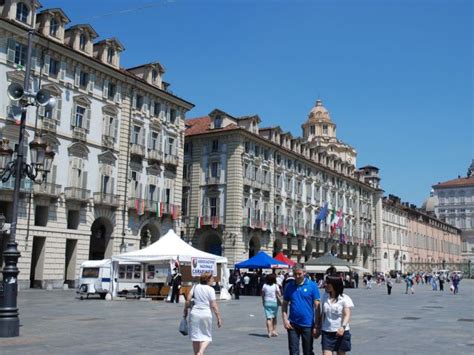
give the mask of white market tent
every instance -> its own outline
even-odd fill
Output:
[[[118,263],[133,262],[138,262],[144,264],[161,261],[170,261],[168,260],[190,263],[192,258],[202,258],[215,260],[216,264],[221,264],[221,281],[222,289],[227,291],[227,282],[229,274],[227,267],[227,258],[202,251],[193,247],[180,238],[171,228],[166,234],[162,236],[159,240],[147,247],[142,249],[112,256],[114,275],[118,272]],[[227,298],[228,292],[221,293],[221,299]],[[114,291],[118,288],[113,287]]]

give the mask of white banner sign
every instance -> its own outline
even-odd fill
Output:
[[[191,258],[191,273],[193,277],[199,276],[205,272],[210,272],[214,276],[218,275],[217,274],[216,265],[215,260],[211,259],[201,258]]]

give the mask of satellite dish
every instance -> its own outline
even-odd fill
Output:
[[[37,92],[36,97],[36,102],[41,106],[46,106],[51,98],[51,95],[47,90],[41,89]]]
[[[23,96],[24,95],[24,91],[23,86],[17,83],[13,83],[9,85],[7,92],[9,98],[14,101],[20,100]]]

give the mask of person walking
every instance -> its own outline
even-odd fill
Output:
[[[386,282],[387,290],[387,294],[390,295],[391,295],[392,288],[393,286],[393,282],[389,274],[387,274],[385,278]]]
[[[282,313],[283,323],[288,335],[289,355],[299,355],[300,342],[300,338],[304,355],[313,355],[313,337],[318,338],[320,334],[320,327],[317,326],[321,324],[320,317],[320,295],[319,290],[314,282],[312,282],[305,277],[306,272],[304,268],[301,264],[297,264],[293,269],[294,280],[289,281],[285,286],[282,307]]]
[[[281,297],[280,289],[276,282],[276,274],[268,274],[265,279],[265,283],[262,287],[262,301],[264,309],[266,320],[266,325],[269,338],[279,336],[276,329],[277,323],[278,305],[278,301]]]
[[[358,288],[359,284],[359,275],[357,272],[354,274],[355,288]]]
[[[459,288],[460,278],[458,274],[456,273],[455,272],[452,278],[452,284],[454,288],[453,293],[453,294],[457,294],[459,292]]]
[[[235,271],[234,274],[234,280],[233,287],[234,299],[239,301],[241,292],[242,286],[242,279],[239,271]]]
[[[172,302],[170,303],[175,303],[173,302],[179,303],[179,298],[182,281],[182,276],[177,268],[175,268],[174,271],[175,272],[172,277],[171,282],[172,292],[170,301]]]
[[[192,342],[194,355],[203,355],[212,340],[212,318],[211,308],[217,318],[217,325],[219,329],[222,325],[222,321],[219,309],[216,300],[215,290],[210,285],[215,281],[211,273],[206,272],[200,275],[200,283],[194,286],[188,294],[183,314],[185,318],[189,315],[189,334]],[[194,306],[190,306],[193,299],[194,301]]]
[[[250,280],[251,280],[249,275],[247,274],[249,273],[245,273],[243,278],[244,286],[244,295],[248,296],[249,294],[250,296]]]
[[[338,277],[330,276],[326,276],[326,293],[324,293],[321,301],[322,327],[322,351],[323,355],[332,355],[334,351],[339,355],[343,355],[347,352],[351,351],[351,336],[349,324],[351,314],[351,310],[354,306],[353,302],[349,296],[343,293],[344,287],[342,280]]]
[[[439,279],[439,289],[440,291],[444,291],[445,274],[443,271],[441,274],[440,272]]]

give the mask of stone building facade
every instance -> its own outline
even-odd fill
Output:
[[[312,256],[317,256],[330,251],[359,265],[369,268],[374,267],[375,253],[376,218],[381,219],[381,193],[377,168],[369,166],[356,171],[354,149],[335,138],[335,127],[322,103],[319,99],[303,125],[303,137],[295,137],[277,127],[269,128],[260,128],[261,119],[257,116],[234,117],[227,113],[216,109],[207,116],[186,121],[183,176],[183,238],[205,251],[227,256],[230,265],[252,256],[261,249],[270,254],[282,251],[295,260],[303,262]],[[336,228],[330,228],[333,212],[340,221]],[[323,210],[329,211],[322,219]]]
[[[382,267],[379,271],[387,272],[391,270],[398,270],[403,272],[420,271],[430,271],[437,268],[441,268],[448,263],[460,263],[461,239],[460,230],[438,219],[434,215],[430,215],[419,209],[414,205],[402,202],[397,196],[390,195],[383,198],[383,234],[381,247],[382,255]]]
[[[5,90],[13,81],[23,85],[27,45],[27,30],[35,28],[31,75],[33,90],[46,89],[58,99],[54,110],[31,106],[27,110],[27,141],[31,141],[37,131],[53,146],[56,153],[52,170],[45,183],[38,185],[25,180],[22,192],[16,239],[21,253],[19,283],[20,287],[61,287],[66,282],[72,287],[77,277],[78,267],[83,260],[106,258],[121,251],[137,249],[154,241],[171,228],[180,229],[179,216],[181,208],[182,177],[185,113],[194,106],[171,93],[163,80],[164,68],[160,63],[151,63],[128,69],[121,68],[120,59],[124,48],[117,38],[98,40],[98,35],[88,23],[69,26],[70,18],[60,9],[47,9],[37,12],[41,7],[38,1],[5,0],[0,4],[0,79]],[[8,139],[12,148],[18,140],[18,127],[15,123],[14,115],[16,102],[9,100],[5,93],[0,98],[0,132],[2,139]],[[13,182],[12,178],[0,186],[0,212],[11,222]],[[7,236],[3,234],[2,245],[6,244]]]
[[[439,219],[456,227],[462,231],[462,248],[461,253],[463,260],[467,260],[474,261],[474,159],[468,169],[467,175],[464,177],[458,176],[458,178],[436,184],[432,186],[433,190],[434,204],[434,212]]]

